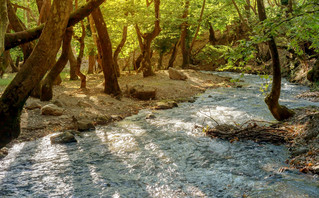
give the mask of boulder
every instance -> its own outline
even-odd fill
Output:
[[[104,125],[112,121],[112,118],[110,116],[104,115],[99,115],[96,119],[96,123],[99,125]]]
[[[42,115],[46,115],[59,116],[63,114],[63,109],[53,104],[49,104],[44,106],[41,108],[41,111]]]
[[[28,110],[41,109],[42,105],[38,102],[32,102],[29,104],[27,104],[25,108]]]
[[[77,122],[77,130],[80,131],[85,131],[94,130],[95,128],[92,121],[88,120],[80,120],[78,121]]]
[[[175,107],[178,107],[178,104],[176,102],[172,101],[168,102],[157,102],[155,107],[154,108],[154,109],[159,110],[171,109]]]
[[[71,132],[64,132],[59,134],[58,134],[51,137],[50,138],[51,144],[63,144],[67,143],[76,142],[78,141],[75,139],[74,133],[73,135]]]
[[[153,114],[151,113],[147,115],[146,118],[147,119],[153,119],[157,117]]]
[[[171,67],[169,69],[169,75],[170,79],[177,80],[186,80],[187,78],[187,76],[183,73],[182,72],[175,69]]]
[[[128,88],[128,91],[129,95],[135,98],[142,100],[148,100],[155,99],[156,95],[156,89],[148,87],[144,87],[143,85],[135,85],[135,86]]]

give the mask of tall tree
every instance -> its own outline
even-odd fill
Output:
[[[161,31],[160,24],[160,0],[156,0],[149,2],[147,0],[147,6],[149,6],[152,2],[154,3],[155,15],[155,19],[154,26],[155,24],[153,31],[148,33],[142,33],[137,25],[136,26],[137,33],[139,38],[142,38],[143,40],[144,41],[140,42],[140,46],[143,57],[142,63],[142,67],[139,68],[139,72],[141,69],[143,72],[143,76],[146,77],[155,75],[155,74],[152,67],[151,60],[151,45],[153,40],[158,36]]]
[[[0,22],[1,20],[0,27],[0,56],[2,57],[5,50],[5,36],[9,22],[7,8],[7,1],[3,0],[0,3]]]
[[[41,87],[40,100],[43,101],[48,101],[52,99],[53,95],[53,90],[52,90],[54,82],[64,68],[68,60],[69,54],[70,45],[72,37],[73,30],[72,27],[68,27],[66,31],[64,36],[61,55],[58,60],[46,76],[42,83]]]
[[[183,58],[182,68],[184,68],[188,66],[190,62],[189,51],[188,34],[188,29],[189,23],[188,25],[187,19],[189,11],[190,2],[189,0],[185,0],[185,4],[183,16],[182,17],[184,21],[181,26],[181,50]]]
[[[280,121],[288,118],[294,115],[294,112],[290,110],[286,107],[279,104],[280,93],[281,89],[281,74],[280,61],[278,52],[274,37],[270,36],[268,43],[271,54],[272,60],[273,77],[272,86],[271,92],[266,96],[265,101],[270,111],[275,118],[276,119]],[[260,21],[264,21],[267,19],[263,0],[257,0],[258,13]]]
[[[33,52],[27,60],[23,68],[18,73],[13,80],[7,87],[0,99],[0,142],[0,149],[12,140],[12,139],[17,138],[20,133],[20,116],[24,105],[31,92],[36,85],[39,84],[44,75],[54,62],[57,53],[59,49],[67,26],[72,4],[72,0],[54,0],[50,12],[50,16],[45,26],[38,42]]]
[[[121,92],[117,79],[116,73],[113,65],[112,50],[112,46],[111,41],[109,37],[108,31],[100,9],[99,7],[92,12],[92,15],[97,31],[101,46],[102,56],[102,67],[104,75],[105,80],[105,84],[104,91],[106,94],[119,95]]]

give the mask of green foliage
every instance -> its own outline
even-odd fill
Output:
[[[217,61],[221,58],[223,57],[223,55],[227,53],[231,50],[232,50],[231,47],[230,47],[223,45],[214,45],[208,44],[195,56],[196,60],[200,60],[203,64],[207,64],[216,62]]]
[[[270,76],[268,75],[259,75],[259,76],[263,81],[262,85],[260,86],[259,90],[263,95],[267,95],[267,94],[270,90],[269,91],[270,83]]]

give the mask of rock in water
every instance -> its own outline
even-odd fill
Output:
[[[63,114],[63,109],[53,104],[49,104],[44,106],[41,108],[41,111],[42,115],[46,115],[59,116]]]
[[[172,101],[170,102],[160,102],[156,103],[156,107],[155,105],[154,109],[159,110],[171,109],[175,107],[178,107],[178,104],[176,102],[172,102]]]
[[[184,74],[182,72],[170,67],[169,70],[169,75],[170,79],[177,80],[186,80],[187,78],[188,77]]]
[[[77,130],[80,131],[87,131],[95,129],[94,125],[93,125],[92,121],[88,120],[81,120],[77,121]]]
[[[76,140],[74,135],[72,133],[68,132],[64,132],[57,135],[53,135],[55,136],[50,137],[51,144],[62,144],[74,142],[77,142],[77,140]]]

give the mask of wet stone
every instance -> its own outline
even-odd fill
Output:
[[[68,143],[77,142],[77,140],[75,138],[74,134],[73,134],[69,132],[64,132],[57,135],[53,135],[55,136],[50,137],[50,140],[52,144],[63,144]]]

